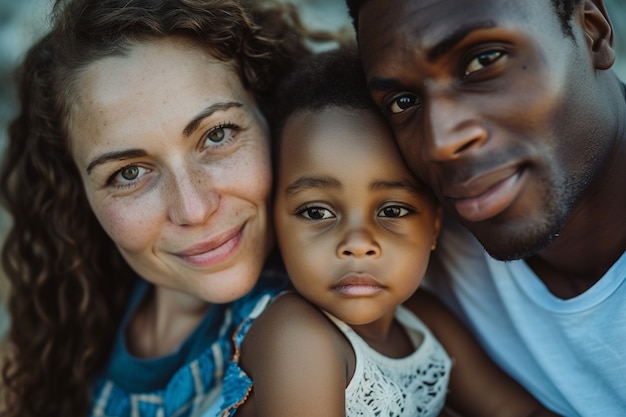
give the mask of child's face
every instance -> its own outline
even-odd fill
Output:
[[[407,299],[420,286],[439,227],[441,214],[432,196],[411,174],[405,166],[385,123],[373,111],[332,108],[318,112],[306,112],[289,117],[283,133],[279,161],[279,173],[275,202],[275,220],[279,245],[290,277],[296,289],[315,304],[349,324],[367,324],[393,312],[394,307]]]

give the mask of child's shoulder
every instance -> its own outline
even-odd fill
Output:
[[[345,338],[340,331],[321,310],[297,293],[293,292],[287,292],[277,297],[263,312],[255,321],[251,327],[244,341],[244,345],[262,346],[267,349],[281,349],[287,345],[291,347],[308,346],[314,346],[320,349],[337,349],[337,343],[341,343]]]
[[[319,308],[314,305],[300,295],[294,292],[287,292],[277,297],[256,320],[252,326],[249,334],[246,338],[252,336],[253,338],[256,333],[262,334],[263,339],[268,339],[270,335],[280,340],[284,338],[290,339],[301,336],[306,338],[319,335],[339,333],[338,330]]]
[[[332,368],[344,370],[353,355],[350,345],[341,332],[326,316],[320,309],[296,293],[287,293],[277,297],[255,321],[251,327],[242,344],[241,357],[242,368],[256,381],[255,374],[259,375],[267,371],[264,367],[272,365],[288,369],[289,363],[297,363],[299,367],[306,367],[305,363],[313,367]]]

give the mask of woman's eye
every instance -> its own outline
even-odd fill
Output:
[[[321,220],[333,218],[336,216],[329,210],[324,208],[318,207],[309,207],[298,211],[296,214],[310,220]]]
[[[128,181],[135,180],[138,176],[140,171],[139,167],[135,166],[131,166],[123,169],[120,173],[120,175],[126,180],[130,180]]]
[[[401,113],[412,107],[419,105],[419,100],[417,96],[410,94],[406,94],[397,98],[393,101],[389,107],[389,111],[393,114]]]
[[[378,216],[383,217],[392,217],[394,218],[403,217],[409,214],[410,210],[404,207],[400,206],[388,206],[383,208],[378,212]]]
[[[471,61],[466,68],[464,73],[464,77],[466,77],[477,71],[479,71],[488,66],[492,64],[504,56],[504,52],[500,51],[488,51],[477,56],[473,59]]]
[[[142,167],[137,165],[130,165],[123,168],[118,171],[111,177],[110,182],[114,185],[119,186],[128,185],[136,182],[139,178],[147,173],[148,169]]]
[[[226,132],[225,129],[220,127],[212,130],[207,134],[207,139],[211,141],[211,142],[218,143],[222,141],[223,141],[226,136]]]
[[[221,125],[213,128],[206,134],[204,144],[205,146],[213,144],[214,145],[223,143],[227,141],[232,137],[235,132],[236,126],[229,124]]]

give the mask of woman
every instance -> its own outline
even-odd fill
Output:
[[[264,296],[280,290],[283,280],[261,272],[273,247],[267,204],[271,182],[268,131],[263,112],[266,94],[291,63],[307,52],[301,35],[290,26],[289,14],[274,9],[250,10],[235,0],[73,0],[56,5],[51,32],[32,47],[22,67],[20,86],[21,112],[10,126],[8,150],[0,178],[3,201],[14,221],[2,254],[3,266],[11,282],[9,350],[3,373],[5,416],[159,415],[196,416],[219,404],[223,360],[231,354],[230,335]]]

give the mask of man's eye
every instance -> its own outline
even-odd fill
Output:
[[[321,207],[309,207],[298,211],[296,214],[310,220],[320,220],[334,218],[334,214],[329,210]]]
[[[410,94],[406,94],[397,98],[393,101],[389,107],[389,111],[393,114],[401,113],[412,107],[419,105],[419,100],[417,96]]]
[[[479,71],[492,64],[505,55],[502,51],[488,51],[480,54],[473,59],[471,61],[466,68],[464,73],[464,77],[467,77],[473,73]]]
[[[406,208],[401,206],[389,206],[382,208],[377,214],[381,217],[403,217],[409,214],[410,213],[409,209]]]

